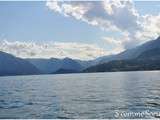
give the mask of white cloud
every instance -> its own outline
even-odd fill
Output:
[[[134,2],[130,0],[120,1],[122,0],[106,0],[104,1],[92,1],[88,2],[84,1],[80,2],[74,1],[67,2],[69,1],[61,2],[63,1],[47,1],[46,6],[53,11],[57,12],[67,17],[72,17],[78,20],[80,20],[88,23],[94,26],[97,26],[107,31],[114,31],[119,32],[123,35],[119,38],[123,41],[120,43],[124,44],[122,46],[126,49],[133,47],[146,41],[149,40],[156,38],[160,33],[160,15],[155,16],[151,15],[140,15],[134,6]]]
[[[117,0],[113,1],[107,0],[109,1],[98,1],[84,2],[86,1],[80,2],[75,1],[67,2],[69,1],[65,2],[59,1],[61,2],[53,1],[47,1],[46,5],[52,10],[59,13],[64,15],[68,17],[73,17],[76,19],[84,21],[92,25],[98,26],[104,29],[109,30],[107,29],[118,30],[122,30],[126,31],[134,29],[136,29],[140,26],[139,25],[137,21],[139,16],[138,15],[136,10],[131,7],[132,6],[132,2],[130,1],[123,1]]]
[[[114,39],[116,38],[110,37],[103,37],[103,40],[107,42],[106,43],[117,46],[122,46],[122,41],[118,40]]]
[[[6,40],[2,40],[1,42],[0,40],[0,51],[2,51],[7,52],[19,57],[26,58],[48,58],[52,57],[57,58],[61,58],[68,57],[76,59],[82,59],[84,60],[93,59],[97,57],[109,54],[109,52],[107,52],[103,49],[98,47],[98,46],[90,44],[79,43],[57,42],[44,43],[26,42],[21,42],[17,41],[13,42],[10,42]]]
[[[123,41],[112,37],[102,37],[102,39],[105,43],[106,44],[111,47],[112,53],[112,54],[116,54],[121,52],[124,51]]]
[[[138,39],[142,38],[144,40],[149,40],[155,38],[157,38],[160,34],[160,14],[156,16],[151,15],[147,15],[143,16],[144,22],[143,20],[142,26],[143,30],[142,31],[138,31],[136,35]]]

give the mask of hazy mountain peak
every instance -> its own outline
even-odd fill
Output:
[[[160,48],[160,35],[157,39],[149,41],[141,45],[137,46],[134,48],[126,50],[116,55],[108,56],[106,56],[96,59],[98,61],[97,64],[101,63],[105,63],[113,60],[120,60],[129,59],[133,59],[137,57],[142,53],[145,51],[156,48]]]
[[[16,57],[13,56],[13,55],[0,51],[0,75],[21,75],[36,74],[40,74],[40,71],[32,64],[26,60]]]
[[[159,40],[160,40],[160,36],[156,39]]]
[[[64,58],[62,59],[64,60],[74,60],[72,58],[66,57]]]

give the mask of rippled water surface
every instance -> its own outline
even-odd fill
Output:
[[[117,116],[118,113],[131,112],[141,112],[145,111],[160,112],[160,72],[155,71],[153,72],[126,72],[104,73],[76,74],[56,75],[50,75],[28,76],[20,76],[0,77],[0,118],[124,118],[124,116]],[[150,118],[151,116],[149,115],[145,118]],[[131,117],[135,118],[137,117],[133,116]]]

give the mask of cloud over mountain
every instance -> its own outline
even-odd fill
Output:
[[[97,57],[109,54],[110,51],[107,52],[103,49],[98,47],[98,46],[90,44],[65,42],[53,42],[45,43],[27,42],[21,42],[17,41],[11,42],[6,40],[2,40],[1,42],[0,40],[0,51],[2,51],[10,53],[19,57],[26,58],[48,58],[52,57],[57,58],[61,58],[68,57],[76,59],[93,59]]]
[[[103,29],[103,30],[110,31],[119,32],[121,35],[121,39],[122,45],[124,49],[131,48],[148,40],[156,38],[160,33],[160,19],[160,15],[151,15],[149,14],[145,15],[141,15],[137,10],[134,5],[134,2],[130,0],[125,1],[117,0],[107,0],[105,1],[90,1],[88,2],[84,1],[80,2],[74,1],[63,1],[65,2],[59,1],[47,1],[46,5],[49,9],[53,11],[61,14],[67,17],[72,17],[78,20],[84,21],[85,22],[91,25],[99,27]]]

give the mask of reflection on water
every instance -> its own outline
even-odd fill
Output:
[[[0,118],[63,118],[139,118],[136,116],[115,116],[119,113],[140,112],[148,111],[149,112],[160,112],[160,72],[155,71],[153,72],[126,72],[104,73],[78,74],[57,75],[29,76],[0,77]],[[159,117],[160,116],[148,114],[142,117],[145,118]]]

